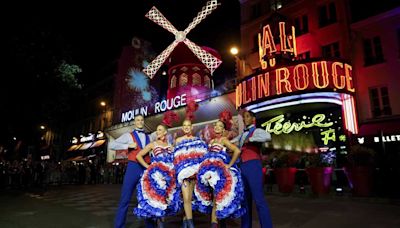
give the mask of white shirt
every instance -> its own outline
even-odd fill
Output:
[[[134,141],[132,137],[131,132],[128,132],[123,134],[114,141],[112,142],[110,142],[110,149],[115,150],[124,150],[128,149],[129,145],[133,143],[134,143]],[[143,147],[146,145],[146,134],[143,132],[141,132],[137,131],[140,141]]]
[[[256,128],[254,131],[253,135],[250,137],[249,138],[249,142],[263,142],[270,141],[271,139],[271,134],[266,131],[260,128]],[[231,140],[232,143],[236,143],[239,142],[239,146],[242,147],[248,134],[249,134],[249,131],[245,131],[242,135],[239,135]],[[255,126],[254,125],[254,124],[253,124],[249,126],[245,129],[249,129]],[[240,139],[240,143],[239,141]]]

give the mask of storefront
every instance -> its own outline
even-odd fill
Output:
[[[297,60],[296,43],[294,27],[286,26],[285,22],[279,22],[279,43],[275,43],[277,35],[271,33],[270,25],[266,25],[259,37],[259,52],[261,69],[257,72],[243,78],[236,87],[236,108],[251,110],[256,114],[258,127],[262,127],[272,135],[272,141],[266,146],[270,150],[293,151],[306,153],[331,151],[337,154],[346,154],[346,146],[353,134],[357,134],[358,128],[354,100],[355,89],[352,74],[352,66],[345,61],[338,59],[320,59]]]
[[[104,133],[101,131],[99,131],[95,134],[91,133],[86,136],[81,135],[80,137],[75,137],[71,140],[71,144],[67,151],[66,160],[69,161],[80,161],[80,162],[84,161],[95,160],[100,162],[104,161],[105,157],[106,149],[106,139]]]

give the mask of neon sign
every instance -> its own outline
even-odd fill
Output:
[[[271,31],[270,24],[263,27],[262,34],[258,34],[259,55],[259,59],[262,69],[267,69],[269,65],[269,67],[274,67],[276,64],[275,54],[288,54],[293,57],[297,56],[295,30],[294,26],[287,27],[285,22],[279,22],[279,33],[280,41],[279,46],[275,45],[274,37]]]
[[[300,122],[295,122],[291,123],[290,120],[289,120],[285,122],[284,123],[285,119],[284,115],[280,115],[273,118],[263,123],[261,126],[264,127],[267,132],[279,135],[280,134],[282,133],[287,134],[291,133],[293,131],[301,131],[302,129],[314,127],[319,127],[324,128],[332,126],[335,123],[331,122],[324,122],[326,117],[324,114],[317,114],[312,117],[311,122],[307,123],[303,120]],[[307,117],[303,115],[303,119],[307,119]]]
[[[169,99],[163,100],[154,104],[154,114],[160,113],[166,111],[171,110],[175,108],[181,107],[186,105],[186,94],[182,94]],[[146,116],[149,114],[148,111],[148,106],[146,106],[136,109],[135,109],[122,113],[121,120],[121,122],[125,122],[130,121],[134,119],[135,115],[142,114],[140,115]]]
[[[247,78],[241,82],[236,87],[236,108],[261,99],[269,98],[274,96],[312,90],[328,90],[335,91],[339,90],[344,92],[351,93],[355,92],[352,75],[352,66],[346,63],[330,61],[314,61],[316,62],[303,63],[285,67],[278,68],[274,70]]]

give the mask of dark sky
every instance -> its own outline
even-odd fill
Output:
[[[64,60],[69,63],[79,65],[83,71],[78,77],[79,81],[86,87],[98,80],[109,75],[109,70],[118,58],[123,46],[129,45],[133,36],[139,36],[152,42],[154,50],[159,53],[171,43],[174,39],[173,35],[143,16],[154,4],[178,30],[184,30],[205,4],[207,0],[131,0],[129,1],[99,1],[87,3],[70,1],[56,1],[52,3],[37,3],[15,2],[7,7],[2,6],[1,25],[2,34],[1,51],[3,66],[3,74],[0,78],[0,104],[2,112],[1,120],[6,132],[17,133],[25,129],[34,128],[43,120],[43,111],[40,107],[43,100],[51,100],[52,92],[52,79],[55,67],[60,61]],[[199,25],[189,33],[188,38],[199,45],[209,46],[218,50],[226,64],[234,60],[228,54],[229,47],[235,44],[239,44],[240,30],[240,5],[238,0],[220,0],[221,5]]]

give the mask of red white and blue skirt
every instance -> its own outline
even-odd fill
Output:
[[[195,195],[194,209],[207,214],[211,213],[213,205],[213,200],[215,197],[216,207],[216,215],[218,219],[229,218],[237,218],[241,216],[245,213],[244,200],[244,187],[240,172],[237,166],[233,166],[229,169],[225,168],[225,164],[229,164],[231,158],[226,152],[224,147],[213,145],[215,146],[210,147],[210,152],[206,154],[202,163],[201,163],[197,177],[197,183],[194,191]]]
[[[176,174],[176,178],[178,187],[180,187],[185,179],[195,179],[204,156],[207,152],[208,148],[206,143],[198,137],[191,139],[186,139],[182,141],[177,145],[175,146],[174,151],[174,158],[173,163]]]
[[[137,187],[137,194],[138,206],[134,210],[134,214],[139,217],[146,218],[158,218],[166,216],[174,215],[182,208],[182,199],[181,201],[180,191],[177,192],[175,173],[172,161],[172,154],[167,155],[162,155],[153,157],[150,165],[144,172]]]

